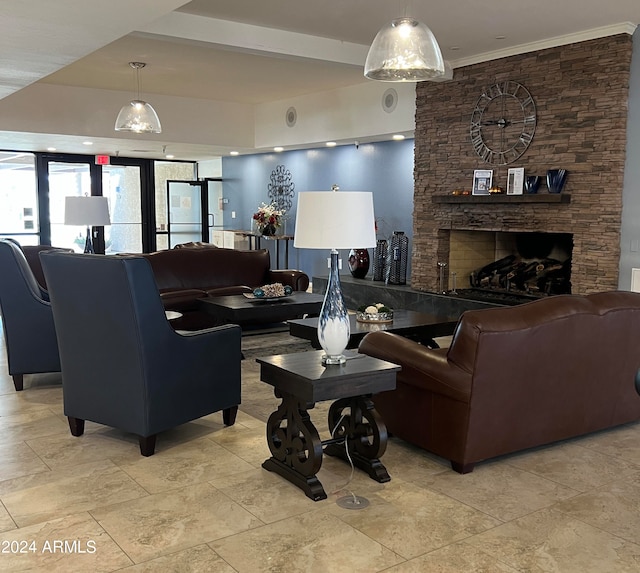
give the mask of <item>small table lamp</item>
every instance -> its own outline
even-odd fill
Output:
[[[342,352],[347,347],[350,336],[350,323],[340,284],[339,272],[338,249],[367,248],[376,246],[375,223],[372,192],[339,192],[337,186],[333,186],[332,191],[312,191],[299,193],[296,218],[294,246],[298,248],[329,249],[331,254],[329,278],[324,300],[318,322],[318,340],[325,352],[323,364],[340,364],[346,362]]]
[[[94,253],[91,237],[91,226],[98,226],[111,225],[110,220],[108,204],[108,198],[100,196],[67,196],[65,199],[65,225],[83,225],[87,227],[84,253]]]

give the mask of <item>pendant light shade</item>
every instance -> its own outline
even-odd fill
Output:
[[[137,98],[122,107],[116,119],[115,126],[115,131],[125,131],[137,133],[161,133],[162,130],[159,118],[153,107],[148,103],[140,99],[140,89],[139,70],[147,65],[141,62],[130,62],[129,65],[135,70],[137,91]]]
[[[422,23],[412,18],[400,18],[394,20],[379,31],[370,48],[365,62],[364,76],[374,80],[393,82],[414,82],[439,78],[445,74],[445,66],[439,45],[430,29]]]

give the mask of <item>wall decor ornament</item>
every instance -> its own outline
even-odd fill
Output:
[[[536,129],[537,116],[535,103],[529,91],[522,84],[508,80],[490,86],[483,91],[476,103],[471,116],[470,135],[472,146],[477,155],[485,162],[496,165],[506,165],[512,163],[523,155],[531,143]]]
[[[279,165],[271,172],[270,181],[268,185],[268,194],[271,204],[275,205],[278,210],[285,212],[290,212],[295,189],[295,185],[292,180],[292,176],[290,171],[286,169],[284,165]]]

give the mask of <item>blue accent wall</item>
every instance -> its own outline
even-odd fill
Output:
[[[287,234],[294,234],[297,194],[301,191],[329,190],[334,183],[345,191],[369,191],[373,193],[375,214],[378,225],[378,238],[389,238],[395,230],[404,231],[409,238],[409,250],[412,246],[414,141],[406,140],[354,145],[222,158],[223,195],[229,202],[225,207],[224,229],[234,230],[249,229],[252,215],[261,202],[269,203],[268,186],[272,171],[279,165],[284,165],[291,173],[295,188],[292,211],[289,215],[286,230]],[[295,249],[290,243],[289,268],[298,268],[312,277],[328,275],[327,260],[329,253],[305,249]],[[271,251],[272,265],[275,269],[275,252],[272,241],[262,241],[263,245],[267,243]],[[343,273],[348,273],[347,259],[348,251],[340,253],[343,260]],[[231,211],[236,211],[236,219],[231,219]],[[372,259],[373,249],[368,249]],[[407,283],[410,276],[410,260]],[[372,276],[371,268],[367,277]]]

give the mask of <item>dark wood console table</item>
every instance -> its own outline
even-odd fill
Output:
[[[358,322],[353,314],[349,316],[351,331],[349,342],[347,348],[356,348],[367,333],[382,330],[392,332],[433,347],[433,338],[451,335],[454,330],[460,314],[455,314],[450,316],[438,315],[407,310],[395,310],[393,322],[387,323],[366,323]],[[316,349],[321,348],[317,335],[318,318],[290,319],[288,323],[291,335],[309,340]]]
[[[327,495],[316,475],[321,468],[323,453],[349,460],[345,451],[345,442],[354,465],[367,472],[371,478],[381,483],[390,481],[389,474],[379,459],[386,450],[387,434],[385,425],[373,407],[371,394],[395,389],[397,372],[400,366],[368,356],[355,354],[345,364],[325,366],[321,364],[322,351],[264,357],[256,359],[260,366],[260,377],[262,381],[273,386],[275,395],[283,400],[277,410],[268,419],[266,431],[267,442],[272,455],[261,466],[267,470],[277,473],[300,488],[313,501],[326,499]],[[322,441],[308,413],[319,401],[336,400],[330,407],[328,418],[329,427],[333,438]]]

